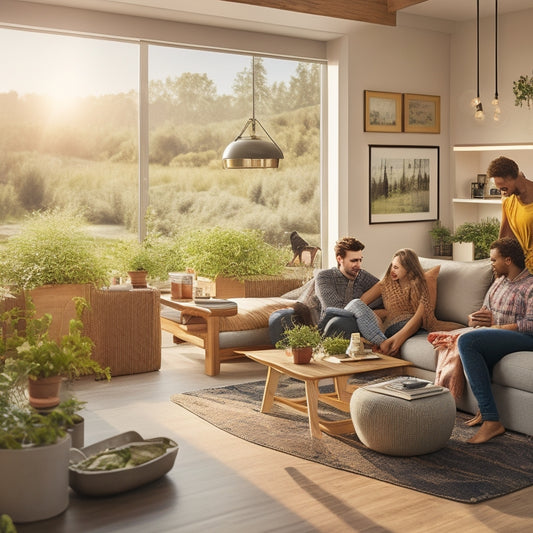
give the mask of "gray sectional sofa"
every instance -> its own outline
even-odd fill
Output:
[[[425,258],[420,258],[423,268],[427,270],[437,265],[442,265],[437,280],[437,299],[435,315],[440,320],[467,324],[469,314],[481,307],[484,296],[492,281],[492,273],[489,260],[462,262]],[[516,352],[507,355],[495,366],[493,374],[493,390],[502,422],[506,428],[533,436],[533,352]],[[401,357],[413,363],[411,373],[421,378],[434,379],[437,360],[435,349],[427,340],[427,334],[417,334],[402,345]],[[457,402],[458,408],[470,413],[477,412],[477,403],[468,385],[463,395]]]

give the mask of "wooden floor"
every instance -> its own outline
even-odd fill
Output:
[[[148,532],[344,532],[348,531],[365,532],[522,532],[530,530],[533,523],[533,487],[481,504],[471,505],[452,502],[313,463],[246,442],[217,429],[168,400],[175,393],[265,378],[265,367],[251,361],[224,363],[219,377],[208,377],[203,374],[202,351],[189,345],[173,346],[169,335],[163,333],[163,368],[158,372],[113,378],[109,383],[84,379],[72,387],[78,397],[88,402],[84,412],[86,445],[127,430],[136,430],[144,437],[166,436],[176,440],[180,447],[174,468],[164,477],[150,485],[115,497],[91,499],[71,494],[69,508],[58,517],[30,524],[17,524],[18,533]]]

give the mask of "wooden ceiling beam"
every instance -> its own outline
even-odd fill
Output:
[[[401,8],[396,8],[390,9],[390,5],[399,3],[409,5],[418,2],[411,0],[223,0],[258,6],[318,15],[385,25],[392,26],[396,26],[396,10]]]
[[[388,8],[389,12],[394,13],[401,9],[427,1],[428,0],[388,0]]]

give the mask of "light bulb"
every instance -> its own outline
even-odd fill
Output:
[[[476,108],[481,102],[479,96],[478,96],[474,98],[473,98],[471,102],[472,107]]]
[[[501,111],[498,98],[494,98],[491,103],[494,107],[494,113],[493,117],[494,121],[499,121],[501,117]]]
[[[476,104],[475,109],[474,118],[479,121],[485,120],[484,119],[485,117],[482,104],[480,101]]]

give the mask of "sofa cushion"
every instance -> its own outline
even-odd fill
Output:
[[[533,352],[523,351],[508,354],[494,366],[492,381],[502,386],[514,388],[533,393]]]
[[[435,313],[438,320],[468,324],[468,315],[481,308],[484,297],[492,281],[492,270],[488,259],[470,262],[463,262],[419,257],[422,267],[427,270],[438,265],[442,265],[437,279],[437,299]]]
[[[437,294],[437,288],[438,276],[440,271],[441,265],[437,265],[425,271],[425,276],[428,288],[430,303],[433,310],[436,306]]]
[[[405,341],[401,348],[400,353],[401,358],[414,364],[415,367],[434,372],[436,371],[437,358],[435,349],[432,344],[428,342],[426,332],[416,334]]]

